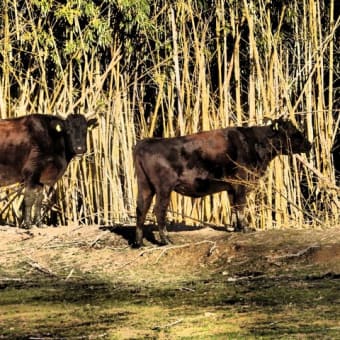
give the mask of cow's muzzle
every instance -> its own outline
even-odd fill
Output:
[[[81,146],[77,146],[76,148],[75,146],[74,152],[75,154],[80,156],[84,154],[86,151],[86,147]]]

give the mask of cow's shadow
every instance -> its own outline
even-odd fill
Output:
[[[130,246],[135,246],[135,225],[121,225],[117,224],[119,225],[105,226],[100,227],[101,230],[107,230],[113,233],[122,237],[127,241]],[[153,224],[146,224],[143,229],[143,238],[149,242],[156,245],[161,245],[160,241],[154,236],[157,235],[158,237],[158,229],[157,225]],[[168,232],[171,233],[190,231],[195,231],[200,230],[206,228],[206,226],[194,226],[190,225],[190,226],[182,224],[168,224],[167,227]],[[209,227],[215,230],[222,231],[226,231],[225,226],[215,226],[209,225]]]

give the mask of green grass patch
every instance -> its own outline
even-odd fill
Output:
[[[50,279],[7,283],[1,287],[0,322],[0,338],[65,337],[102,337],[112,339],[166,338],[199,339],[283,338],[297,338],[304,336],[319,338],[335,338],[339,332],[338,321],[340,317],[340,311],[336,302],[339,296],[339,279],[332,277],[314,278],[295,276],[271,278],[254,278],[230,282],[221,274],[203,278],[192,278],[179,282],[145,284],[129,282],[100,281],[88,278],[66,281],[57,281]]]

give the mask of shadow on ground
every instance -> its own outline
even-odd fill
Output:
[[[133,246],[135,242],[135,225],[116,225],[112,226],[105,226],[98,228],[103,231],[107,230],[123,238],[127,241],[130,246]],[[144,239],[152,244],[160,246],[161,244],[159,240],[157,239],[158,235],[158,229],[157,225],[153,224],[144,225],[143,234]],[[189,232],[198,231],[206,228],[206,226],[189,226],[182,224],[170,224],[166,226],[169,233]],[[214,226],[210,226],[210,228],[216,231],[220,231],[228,233],[230,232],[223,226]]]

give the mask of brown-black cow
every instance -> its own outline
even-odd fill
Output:
[[[70,114],[66,119],[62,119],[56,116],[39,114],[33,114],[17,118],[0,120],[0,186],[10,185],[15,183],[22,182],[25,188],[24,199],[25,206],[23,223],[23,227],[30,228],[33,224],[37,225],[41,224],[41,213],[42,191],[43,185],[52,186],[64,173],[69,163],[74,156],[83,154],[87,151],[86,142],[87,128],[96,124],[96,119],[91,119],[87,121],[84,116],[77,114]],[[32,219],[32,206],[35,205],[35,213]]]
[[[241,127],[232,127],[171,138],[150,138],[139,141],[134,148],[134,161],[138,185],[136,236],[136,246],[141,246],[143,242],[143,227],[147,213],[154,195],[156,195],[154,211],[156,216],[161,241],[162,245],[169,243],[165,222],[166,212],[172,191],[191,197],[199,197],[227,190],[232,210],[232,223],[235,230],[243,230],[247,227],[243,212],[246,202],[246,195],[254,186],[265,172],[271,160],[279,155],[286,155],[310,151],[311,145],[302,132],[297,129],[291,121],[280,118],[265,126]]]

